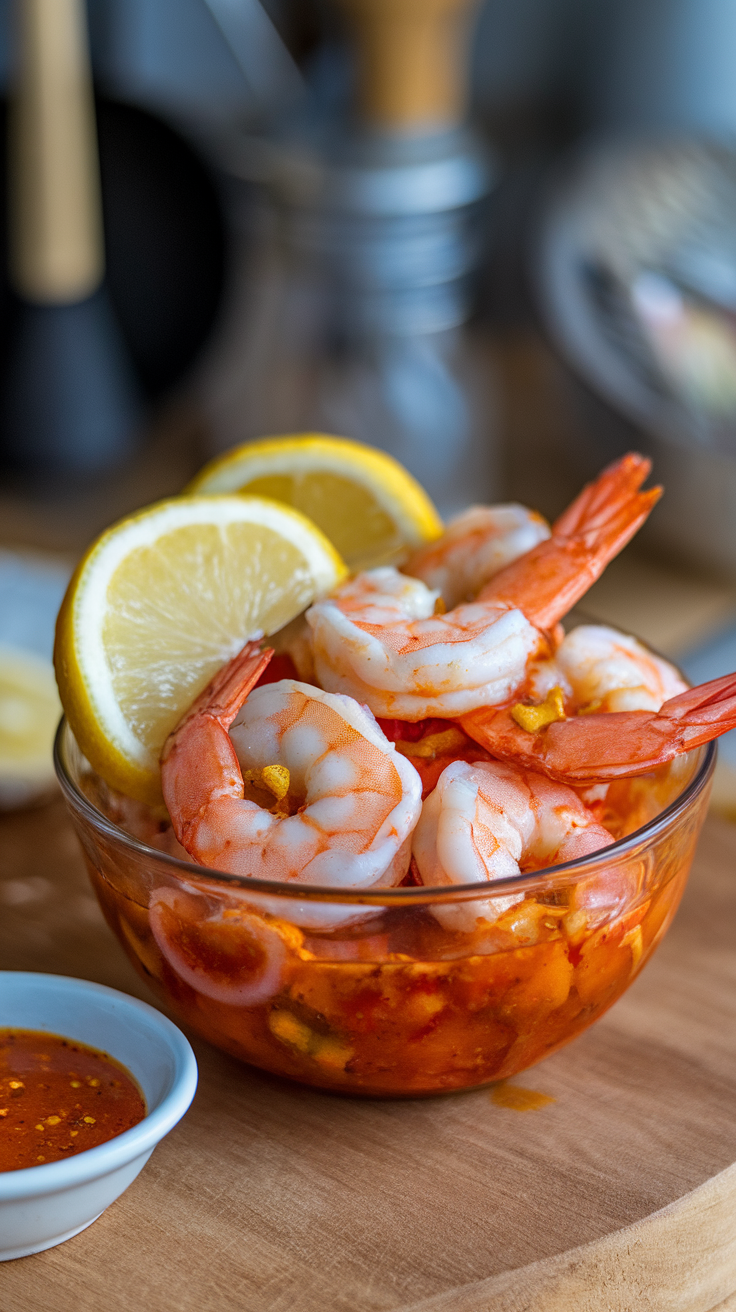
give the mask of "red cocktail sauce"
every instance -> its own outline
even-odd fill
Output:
[[[128,1071],[108,1055],[61,1036],[26,1030],[0,1029],[0,1171],[10,1171],[61,1160],[110,1140],[140,1122],[146,1115],[145,1101]]]

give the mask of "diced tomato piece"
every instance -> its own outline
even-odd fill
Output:
[[[276,653],[272,657],[268,665],[258,680],[256,686],[261,686],[279,681],[283,679],[289,679],[298,680],[299,675],[292,659],[287,653]]]
[[[429,718],[416,722],[412,722],[395,719],[388,719],[378,718],[377,723],[389,741],[394,742],[404,741],[415,742],[430,734],[442,732],[453,725],[455,721],[436,718]]]

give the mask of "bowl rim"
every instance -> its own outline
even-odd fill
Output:
[[[166,1047],[175,1065],[170,1087],[161,1100],[138,1124],[98,1146],[84,1150],[64,1160],[8,1171],[0,1171],[0,1203],[16,1202],[40,1196],[61,1193],[112,1173],[152,1149],[183,1117],[193,1100],[198,1080],[198,1068],[192,1048],[182,1031],[157,1009],[138,999],[110,987],[74,977],[29,971],[1,971],[0,980],[13,981],[42,996],[47,992],[58,994],[64,988],[73,994],[115,1002],[118,1013],[122,1010],[133,1026],[141,1016],[153,1023],[161,1043]]]
[[[541,884],[570,882],[570,874],[585,876],[614,861],[635,855],[637,850],[646,846],[693,804],[710,782],[715,766],[718,746],[714,740],[695,750],[703,752],[703,758],[687,786],[663,811],[637,830],[595,853],[529,873],[501,878],[488,882],[446,886],[411,886],[386,889],[343,890],[322,886],[290,883],[236,875],[188,862],[150,846],[110,820],[88,799],[70,776],[64,760],[64,737],[73,733],[66,717],[62,715],[54,741],[54,764],[62,791],[70,807],[82,812],[93,826],[140,857],[156,860],[176,872],[181,879],[200,888],[205,880],[232,889],[243,889],[292,901],[387,907],[416,904],[423,905],[475,900],[515,892],[533,890]]]

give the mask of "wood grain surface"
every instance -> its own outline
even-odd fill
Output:
[[[489,1090],[425,1101],[352,1101],[298,1088],[245,1067],[195,1039],[201,1075],[199,1091],[189,1115],[159,1147],[135,1184],[90,1229],[55,1250],[0,1266],[1,1312],[241,1312],[553,1312],[646,1309],[650,1312],[736,1312],[736,904],[736,828],[712,818],[707,825],[683,906],[661,950],[626,996],[583,1039],[512,1082],[555,1099],[533,1112],[502,1107]],[[44,970],[84,976],[150,999],[101,918],[60,802],[0,820],[0,962],[4,968]]]

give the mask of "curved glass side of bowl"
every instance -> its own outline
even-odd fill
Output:
[[[192,864],[173,838],[167,819],[110,791],[93,773],[63,720],[55,744],[57,772],[105,917],[139,972],[157,995],[182,1020],[219,1048],[268,1071],[331,1091],[372,1096],[420,1096],[477,1086],[517,1074],[581,1033],[624,993],[666,932],[681,898],[706,810],[715,757],[714,744],[683,757],[656,774],[630,782],[621,838],[612,846],[590,857],[506,880],[431,890],[409,886],[357,893],[233,877]]]

